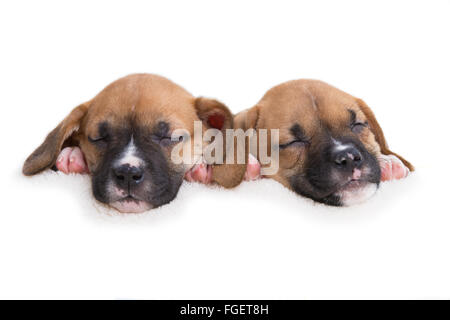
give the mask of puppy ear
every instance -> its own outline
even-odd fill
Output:
[[[259,114],[259,106],[257,105],[253,107],[247,112],[246,120],[245,125],[246,123],[246,129],[253,128],[254,130],[258,126]]]
[[[399,155],[395,153],[390,150],[387,143],[383,132],[373,112],[365,102],[361,99],[357,99],[357,102],[360,108],[363,112],[368,120],[369,126],[371,130],[374,134],[377,142],[378,142],[382,154],[388,155],[390,154],[395,156],[400,159],[403,163],[410,171],[414,171],[414,166],[405,159]]]
[[[220,130],[224,132],[227,129],[233,128],[233,116],[230,110],[222,103],[216,100],[200,97],[195,100],[195,108],[198,116],[205,126],[209,128],[214,128]]]
[[[233,116],[230,110],[223,104],[219,101],[200,97],[195,100],[195,108],[198,116],[206,127],[221,130],[223,135],[224,155],[223,164],[218,164],[212,165],[212,177],[213,181],[226,188],[232,188],[240,184],[245,174],[246,168],[246,164],[227,164],[225,163],[227,151],[226,148],[227,144],[226,129],[233,129]],[[235,159],[237,159],[237,145],[236,147],[237,139],[234,140],[234,147]]]
[[[28,176],[36,174],[46,169],[51,167],[55,164],[57,157],[61,150],[63,145],[79,128],[82,119],[88,109],[88,104],[86,103],[80,105],[72,110],[70,114],[54,129],[49,133],[44,141],[26,160],[22,170],[23,174]]]
[[[250,129],[251,128],[256,129],[257,125],[258,125],[259,115],[259,106],[257,105],[251,108],[252,109],[245,110],[237,114],[234,118],[234,127],[236,128],[240,128],[244,130]]]

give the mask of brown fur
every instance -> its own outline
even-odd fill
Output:
[[[321,125],[330,128],[332,133],[339,134],[349,129],[347,125],[349,115],[348,110],[352,109],[356,113],[358,121],[367,121],[369,125],[369,130],[365,130],[358,136],[368,151],[376,155],[385,154],[392,154],[396,156],[413,172],[414,167],[402,157],[389,150],[382,130],[370,108],[361,100],[323,82],[315,80],[294,80],[276,86],[269,90],[255,106],[236,115],[234,119],[234,127],[246,130],[250,128],[258,129],[280,129],[280,144],[288,143],[292,136],[290,129],[295,122],[299,123],[309,137],[320,144],[321,136]],[[273,178],[290,188],[288,179],[293,173],[304,167],[306,154],[295,149],[288,148],[280,151],[279,170]]]
[[[380,147],[381,153],[387,155],[393,155],[400,159],[404,164],[410,171],[414,171],[415,169],[413,165],[401,156],[389,150],[388,145],[384,136],[384,134],[373,112],[363,100],[357,99],[358,104],[361,109],[368,119],[369,125],[372,131],[375,135],[377,141]]]
[[[72,111],[59,125],[48,134],[44,142],[28,157],[23,166],[23,175],[33,175],[42,171],[54,165],[57,157],[63,146],[64,142],[71,138],[71,135],[79,129],[80,123],[88,108],[88,103],[80,105],[72,110]]]
[[[212,169],[212,177],[213,181],[226,188],[232,188],[240,184],[245,174],[246,166],[245,164],[227,164],[225,163],[227,151],[226,148],[226,129],[233,129],[233,116],[227,107],[223,104],[215,100],[200,98],[196,100],[195,105],[198,113],[201,114],[200,118],[208,128],[212,126],[207,121],[213,113],[214,115],[221,114],[225,120],[221,129],[224,139],[224,157],[222,165],[214,165]],[[236,138],[234,142],[235,143],[234,152],[237,153],[236,142],[237,144]]]
[[[202,120],[204,124],[204,130],[211,127],[208,120],[211,115],[223,117],[223,126],[221,130],[233,127],[233,116],[225,105],[215,100],[204,98],[195,98],[184,89],[171,81],[160,76],[148,74],[133,74],[120,79],[110,84],[91,100],[77,107],[49,134],[45,140],[26,160],[23,167],[23,175],[33,175],[53,166],[63,146],[79,146],[84,154],[90,170],[95,170],[101,152],[89,142],[88,137],[97,138],[99,123],[105,121],[117,127],[132,117],[142,126],[153,127],[160,121],[165,121],[170,124],[171,130],[180,129],[186,129],[193,138],[194,130],[194,121]],[[233,174],[223,174],[224,169],[219,165],[213,167],[213,177],[216,182],[227,187],[233,186],[239,183]],[[241,167],[233,167],[226,170],[231,172],[236,169],[240,177]]]

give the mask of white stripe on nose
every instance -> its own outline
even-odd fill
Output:
[[[334,147],[333,147],[336,152],[343,151],[352,147],[352,145],[350,144],[344,144],[339,141],[332,139]]]
[[[116,166],[125,165],[127,164],[132,167],[138,167],[142,165],[143,164],[143,160],[139,157],[137,155],[137,149],[132,136],[130,141],[126,147],[125,148],[121,156],[116,162]]]

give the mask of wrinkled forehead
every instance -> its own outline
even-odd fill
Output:
[[[362,111],[361,111],[356,99],[354,97],[335,88],[332,87],[324,92],[321,90],[316,90],[315,94],[316,116],[320,121],[323,127],[330,129],[337,130],[347,128],[350,123],[358,120],[363,122],[367,119]]]
[[[261,111],[261,115],[267,122],[265,125],[269,128],[275,128],[278,126],[280,130],[280,134],[289,134],[292,124],[299,124],[303,130],[311,136],[316,134],[324,130],[339,131],[347,126],[353,120],[365,121],[365,116],[358,105],[356,99],[352,96],[330,86],[318,85],[292,85],[282,88],[270,96],[266,96],[261,103],[263,107]]]
[[[314,101],[302,88],[288,86],[286,87],[277,87],[269,91],[259,103],[260,108],[259,115],[259,125],[261,128],[274,129],[279,129],[281,135],[289,135],[292,124],[300,124],[304,130],[309,132],[313,131],[319,122],[317,111]]]
[[[168,124],[171,131],[177,129],[185,129],[189,131],[193,130],[193,122],[198,119],[195,112],[194,105],[194,98],[186,91],[182,88],[168,81],[129,81],[108,87],[92,100],[85,121],[85,126],[88,131],[95,131],[101,123],[107,123],[110,127],[125,128],[132,126],[136,126],[150,128],[157,127],[159,123],[164,122]]]

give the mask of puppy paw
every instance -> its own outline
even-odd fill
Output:
[[[70,173],[89,173],[88,167],[85,161],[83,153],[79,147],[65,147],[60,153],[57,159],[56,164],[57,169],[62,172],[67,174]]]
[[[185,173],[185,180],[192,182],[197,182],[205,184],[207,184],[211,183],[212,179],[212,167],[203,163],[199,164],[197,164],[193,166],[190,170]]]
[[[260,171],[261,167],[259,162],[253,155],[249,154],[248,162],[244,179],[248,181],[256,180],[260,178]]]
[[[407,177],[410,171],[402,162],[402,161],[393,155],[382,155],[379,158],[379,162],[381,169],[381,181],[388,181],[392,180],[401,179]]]

